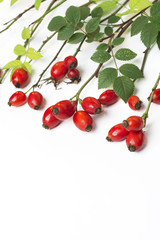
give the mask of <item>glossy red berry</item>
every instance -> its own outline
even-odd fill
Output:
[[[131,116],[126,119],[128,120],[124,120],[122,124],[122,126],[126,128],[128,131],[133,131],[131,130],[137,131],[141,130],[143,128],[144,124],[144,119],[142,117],[136,116]]]
[[[67,56],[64,60],[65,65],[68,69],[72,68],[76,68],[78,64],[78,62],[76,58],[77,57],[71,56]]]
[[[28,72],[23,69],[24,68],[20,68],[16,70],[15,70],[12,75],[11,80],[14,86],[18,88],[22,88],[26,86],[28,84],[29,80],[29,76]]]
[[[58,119],[62,121],[63,120],[70,118],[74,113],[76,110],[77,105],[77,101],[63,100],[55,104],[52,110],[53,115]]]
[[[99,100],[93,97],[87,97],[83,99],[81,103],[82,107],[87,113],[92,114],[99,114],[101,111],[101,104]]]
[[[52,66],[51,71],[51,76],[54,80],[59,81],[57,80],[62,80],[66,75],[68,71],[68,69],[65,65],[63,61],[59,61],[61,62],[58,62]]]
[[[110,89],[112,90],[107,90],[102,93],[99,97],[99,101],[100,101],[102,105],[106,105],[108,106],[114,104],[116,101],[117,103],[118,97],[115,93],[114,90]]]
[[[126,143],[129,150],[130,151],[132,152],[141,150],[143,148],[145,140],[145,135],[143,131],[141,130],[139,131],[130,131],[126,139]]]
[[[129,107],[133,110],[139,110],[140,109],[142,105],[142,101],[140,100],[138,96],[134,95],[133,95],[129,97],[128,102]]]
[[[122,126],[122,124],[118,124],[114,126],[109,130],[108,135],[106,139],[109,141],[121,141],[125,139],[126,139],[126,138],[128,134],[129,133],[127,129]]]
[[[76,68],[71,68],[68,73],[68,75],[67,75],[70,80],[75,83],[77,83],[81,80],[80,73]]]
[[[42,107],[43,102],[43,98],[42,94],[36,91],[34,91],[30,93],[28,97],[28,105],[32,108],[36,110],[37,110]]]
[[[153,95],[153,97],[152,102],[156,104],[160,104],[160,88],[156,89]],[[150,97],[149,96],[148,101],[149,99],[151,96],[152,92],[150,95]]]
[[[62,122],[59,120],[53,115],[52,110],[54,106],[50,106],[50,107],[46,109],[43,115],[43,116],[42,120],[43,124],[42,126],[46,129],[51,129],[57,126]]]
[[[73,121],[77,128],[78,128],[83,131],[90,132],[92,130],[93,126],[93,120],[92,118],[87,112],[83,111],[78,111],[74,114],[73,119]]]
[[[18,107],[25,104],[27,100],[27,98],[24,92],[20,91],[16,91],[18,92],[13,93],[9,99],[8,105],[10,106],[14,106]]]

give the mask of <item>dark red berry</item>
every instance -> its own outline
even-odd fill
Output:
[[[93,97],[87,97],[83,99],[81,103],[82,107],[87,113],[92,114],[99,114],[101,111],[101,104],[99,100]]]
[[[77,106],[77,101],[63,100],[55,104],[52,110],[53,115],[56,116],[57,119],[61,120],[61,121],[69,118],[73,115],[76,110]]]
[[[81,80],[80,73],[76,68],[71,68],[68,73],[68,75],[67,75],[70,80],[75,83],[77,83]]]
[[[20,91],[16,91],[18,92],[13,93],[9,99],[8,105],[10,106],[14,106],[18,107],[25,104],[27,100],[27,98],[24,92]]]
[[[141,150],[143,148],[145,140],[145,135],[143,131],[141,130],[139,131],[130,131],[127,137],[126,142],[127,146],[129,150],[130,151],[132,152]]]
[[[156,89],[153,95],[153,97],[152,102],[156,104],[160,104],[160,88]],[[149,99],[151,96],[152,92],[150,95],[150,97],[149,96],[148,101]]]
[[[11,79],[14,86],[18,88],[22,88],[26,86],[28,84],[29,80],[29,76],[28,72],[23,69],[24,68],[20,68],[16,70],[15,70],[12,75]]]
[[[102,105],[108,105],[106,106],[114,104],[116,101],[117,103],[118,97],[115,93],[114,90],[107,90],[103,92],[99,97],[99,101],[100,101]]]
[[[78,62],[76,58],[77,57],[71,56],[67,56],[64,60],[65,65],[68,69],[72,68],[76,68],[78,64]]]
[[[43,98],[42,94],[36,91],[34,91],[30,93],[28,97],[28,105],[32,108],[36,110],[37,110],[42,107],[43,102]]]
[[[43,115],[43,116],[42,120],[43,124],[42,126],[46,129],[51,129],[57,126],[62,122],[59,120],[53,115],[52,110],[54,107],[55,106],[50,106],[50,107],[46,109]]]
[[[129,131],[133,131],[131,130],[135,131],[138,131],[142,129],[144,125],[144,119],[142,117],[136,116],[130,116],[130,117],[123,121],[122,126],[124,127]]]
[[[106,139],[109,141],[121,141],[125,139],[126,139],[126,138],[128,134],[129,133],[127,129],[122,126],[122,124],[118,124],[114,126],[109,130],[108,135]]]
[[[78,128],[83,131],[90,132],[92,130],[93,126],[93,120],[92,118],[87,112],[83,111],[78,111],[74,114],[73,119],[73,121],[77,128]]]
[[[129,107],[133,110],[139,110],[140,109],[142,105],[142,101],[140,100],[138,96],[133,95],[129,97],[128,102]]]
[[[61,62],[58,62],[52,66],[51,71],[51,76],[54,80],[59,81],[57,80],[62,80],[64,78],[68,71],[68,69],[65,65],[63,61],[59,61]]]

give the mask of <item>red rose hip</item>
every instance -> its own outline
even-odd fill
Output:
[[[53,115],[58,119],[60,120],[64,120],[69,118],[73,115],[76,110],[77,106],[77,101],[63,100],[55,104],[52,110]]]
[[[11,80],[14,86],[18,88],[22,88],[26,86],[28,84],[29,80],[29,76],[28,72],[23,69],[24,68],[20,68],[16,70],[15,70],[12,75]]]
[[[160,104],[160,88],[157,88],[154,93],[153,96],[152,102],[156,104]],[[149,99],[150,98],[152,93],[151,92],[150,97],[149,96],[148,101]]]
[[[138,96],[134,95],[133,94],[130,98],[129,96],[128,103],[129,107],[133,110],[139,110],[140,109],[142,105],[142,101],[140,100]]]
[[[69,56],[65,58],[64,61],[65,66],[69,69],[72,68],[76,68],[78,64],[78,62],[76,58],[77,57],[71,56]]]
[[[67,75],[70,80],[75,83],[78,83],[81,79],[79,71],[75,68],[71,68],[68,73],[68,75]]]
[[[68,69],[65,65],[63,61],[59,61],[61,62],[58,62],[52,66],[51,71],[51,76],[54,80],[59,81],[57,80],[62,80],[64,78],[68,71]]]
[[[36,91],[34,91],[30,93],[28,97],[28,105],[32,108],[36,110],[37,110],[42,107],[43,102],[43,98],[42,94]]]
[[[20,106],[25,104],[27,100],[27,98],[24,92],[20,91],[16,91],[18,92],[13,93],[9,99],[8,105],[11,106],[19,107]]]
[[[51,129],[57,126],[62,122],[59,120],[53,115],[52,110],[54,106],[50,106],[50,107],[46,109],[43,115],[43,116],[42,120],[43,124],[42,126],[46,129]]]
[[[112,141],[121,141],[125,139],[126,139],[126,138],[128,134],[129,133],[127,129],[122,126],[122,124],[118,124],[114,126],[109,130],[108,135],[106,139],[111,142]]]
[[[141,150],[143,148],[145,140],[145,135],[143,131],[141,130],[139,131],[130,131],[126,139],[126,143],[129,151],[133,152]]]
[[[83,99],[81,103],[82,107],[87,113],[92,114],[99,114],[101,111],[101,104],[99,100],[93,97],[87,97]]]
[[[73,121],[76,127],[82,131],[89,132],[92,130],[93,126],[93,120],[91,116],[86,112],[81,110],[82,111],[78,111],[74,114],[73,119]]]
[[[136,116],[131,116],[126,119],[128,120],[124,120],[122,124],[122,126],[128,130],[129,131],[133,131],[131,130],[137,131],[141,130],[144,126],[144,119],[142,117]]]
[[[112,90],[107,90],[102,93],[99,97],[99,101],[100,101],[102,105],[106,105],[108,106],[113,104],[117,102],[118,98],[119,97],[115,94],[114,90],[110,89]]]

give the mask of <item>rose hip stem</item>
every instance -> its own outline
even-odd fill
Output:
[[[152,89],[151,95],[146,109],[142,116],[142,117],[144,120],[144,128],[146,126],[146,122],[148,117],[149,110],[151,105],[154,93],[159,83],[160,79],[160,73]]]

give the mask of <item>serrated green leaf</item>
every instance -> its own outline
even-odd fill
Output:
[[[23,55],[27,52],[26,51],[25,47],[20,44],[16,45],[14,49],[14,53],[19,56]]]
[[[69,40],[68,43],[72,44],[76,44],[81,42],[84,38],[85,35],[82,33],[78,32],[74,34],[73,34]]]
[[[98,63],[103,63],[107,61],[111,58],[111,55],[109,53],[102,50],[100,50],[96,51],[91,57],[91,60]]]
[[[121,18],[118,16],[112,16],[108,19],[108,23],[117,23]]]
[[[58,33],[58,40],[68,40],[73,34],[75,30],[74,26],[73,25],[67,24],[67,25],[61,28]]]
[[[138,10],[130,9],[126,10],[125,12],[117,14],[119,17],[120,17],[131,14],[139,12]]]
[[[34,48],[28,48],[27,53],[26,54],[29,59],[34,60],[38,59],[42,57],[41,53],[36,51]]]
[[[81,15],[80,14],[80,9],[79,8],[74,6],[70,6],[67,10],[66,13],[66,17],[67,21],[73,23],[71,24],[75,24],[75,25],[79,23]]]
[[[122,48],[120,49],[116,52],[115,57],[119,60],[125,61],[133,59],[137,56],[137,54],[131,50],[127,48]]]
[[[140,11],[146,8],[147,7],[151,6],[153,4],[148,0],[130,0],[129,2],[129,6],[131,9],[135,9]]]
[[[129,79],[129,78],[125,76],[120,76],[122,77],[117,77],[114,82],[113,85],[113,89],[116,95],[120,97],[126,104],[128,100],[128,99],[132,94],[133,96],[134,89],[134,85],[133,81]]]
[[[21,64],[23,63],[19,60],[14,60],[12,61],[11,61],[4,66],[3,69],[7,69],[12,68],[19,66],[23,65]]]
[[[160,16],[160,2],[157,2],[153,4],[150,10],[150,12],[151,16],[158,16],[156,15]]]
[[[80,18],[81,20],[85,20],[90,14],[90,8],[86,6],[81,6],[83,7],[79,7],[80,11]]]
[[[103,11],[101,7],[97,7],[93,9],[91,13],[92,18],[97,17],[101,18],[103,15]]]
[[[11,0],[10,6],[11,4],[11,6],[19,0]]]
[[[143,28],[141,32],[141,39],[145,46],[148,48],[156,41],[158,35],[158,31],[156,27],[155,28],[154,24],[150,23],[147,23]]]
[[[96,49],[97,50],[103,50],[104,51],[108,49],[109,47],[109,45],[105,43],[103,43],[99,45]]]
[[[108,36],[112,35],[113,31],[113,28],[111,27],[105,27],[104,32],[104,33]]]
[[[87,33],[91,33],[95,31],[98,27],[99,25],[100,19],[96,17],[97,18],[93,18],[88,21],[85,28]]]
[[[122,74],[130,78],[135,79],[141,78],[143,77],[143,73],[141,71],[136,65],[132,64],[126,64],[122,65],[119,69]]]
[[[114,68],[106,68],[100,72],[98,78],[98,89],[107,88],[112,84],[113,84],[114,80],[117,78],[118,74],[116,69]]]
[[[25,62],[22,64],[22,68],[26,71],[30,73],[31,73],[32,69],[31,64],[29,62]]]
[[[24,27],[24,28],[21,35],[23,40],[29,39],[30,37],[30,28],[28,27],[29,28]]]
[[[112,45],[117,46],[123,43],[124,42],[124,38],[120,37],[119,38],[115,38],[112,42]]]
[[[38,10],[41,4],[41,1],[43,0],[35,0],[35,6],[36,10]]]
[[[114,1],[107,1],[103,2],[96,6],[98,7],[96,8],[101,7],[104,13],[105,14],[109,12],[115,8],[116,6],[116,2]]]
[[[143,28],[148,22],[148,18],[145,16],[141,16],[139,17],[132,23],[131,28],[131,36],[138,35],[136,34],[140,33]]]
[[[62,27],[66,25],[66,21],[64,17],[58,16],[57,16],[53,18],[52,19],[49,24],[48,27],[49,30],[52,31],[59,31]]]

